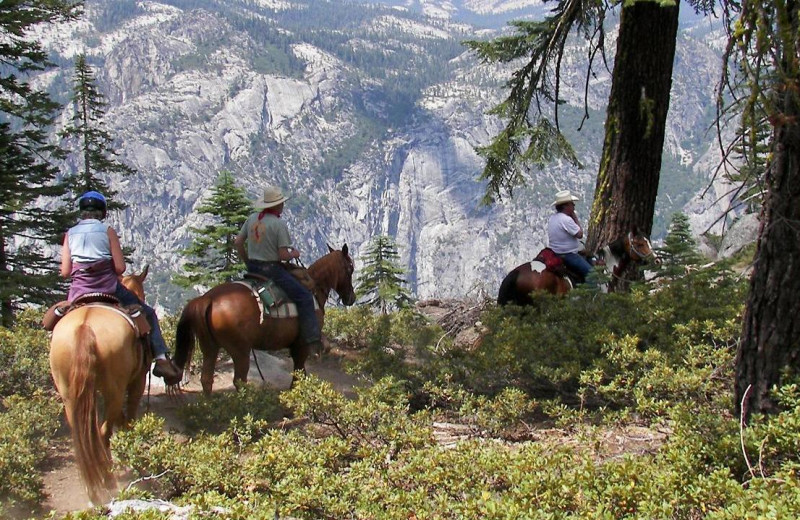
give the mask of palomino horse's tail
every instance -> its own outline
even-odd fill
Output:
[[[207,318],[210,307],[211,299],[201,296],[188,302],[183,310],[176,329],[176,343],[174,361],[182,370],[191,359],[195,344],[195,339],[201,342],[208,342],[211,338],[207,322]]]
[[[516,269],[507,274],[501,284],[498,293],[497,303],[500,305],[505,305],[509,303],[514,303],[517,301],[518,297],[516,286],[517,280],[519,276],[519,271]]]
[[[112,463],[110,453],[98,421],[96,390],[97,354],[97,342],[93,330],[87,324],[82,324],[75,330],[76,342],[71,365],[68,402],[73,404],[66,407],[67,418],[71,426],[73,440],[78,467],[91,499],[96,502],[100,499],[99,490],[104,489],[111,489],[115,483],[111,468]]]

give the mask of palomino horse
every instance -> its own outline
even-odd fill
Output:
[[[511,303],[519,305],[523,305],[532,303],[530,295],[533,291],[541,290],[552,294],[559,295],[565,294],[572,288],[572,284],[567,278],[547,270],[538,271],[528,262],[517,267],[505,276],[501,284],[498,294],[498,304],[503,305]],[[645,263],[654,256],[651,244],[647,237],[634,230],[601,249],[598,253],[605,262],[605,269],[612,276],[618,276],[627,265]]]
[[[66,314],[53,329],[50,347],[50,363],[53,379],[64,404],[66,418],[71,430],[76,459],[79,471],[92,501],[96,503],[105,498],[102,492],[113,489],[115,482],[111,469],[110,438],[115,427],[122,427],[135,417],[144,391],[150,355],[130,320],[118,308],[101,304],[87,304]],[[143,283],[148,271],[147,266],[141,274],[124,276],[122,283],[143,300]],[[98,394],[102,396],[105,412],[103,422],[99,421]]]
[[[182,370],[190,359],[196,338],[203,354],[201,382],[204,393],[209,396],[212,390],[216,361],[220,348],[228,352],[234,362],[234,385],[246,382],[249,369],[249,358],[251,350],[278,350],[289,347],[295,371],[304,369],[305,362],[310,352],[308,346],[298,336],[298,318],[281,318],[261,317],[261,305],[247,286],[234,282],[228,282],[217,286],[187,303],[177,324],[174,361]],[[320,309],[317,314],[321,327],[324,319],[324,306],[331,290],[335,290],[345,305],[352,305],[356,298],[352,285],[353,263],[346,245],[340,251],[329,248],[330,252],[315,262],[307,270],[315,285],[313,292]]]

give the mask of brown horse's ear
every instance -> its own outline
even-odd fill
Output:
[[[334,250],[330,245],[326,243],[327,246],[329,250],[329,252],[333,252]]]
[[[348,256],[348,248],[347,244],[344,244],[342,248],[342,253],[346,256]]]
[[[148,273],[149,269],[149,264],[147,264],[144,268],[139,276],[140,280],[143,281],[146,277]]]

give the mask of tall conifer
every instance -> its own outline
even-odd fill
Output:
[[[406,281],[403,277],[405,270],[397,264],[399,256],[395,243],[389,236],[381,235],[373,239],[367,252],[364,266],[361,270],[356,291],[358,296],[365,299],[364,303],[370,306],[378,308],[383,315],[393,308],[398,309],[407,306],[412,300],[405,286]]]
[[[63,293],[63,286],[59,284],[56,265],[45,249],[46,244],[60,242],[66,221],[63,210],[47,210],[46,200],[64,196],[64,186],[57,182],[57,169],[47,160],[64,155],[60,149],[48,141],[47,130],[52,124],[58,106],[44,91],[36,90],[26,76],[51,66],[41,43],[32,36],[43,25],[73,19],[80,14],[81,3],[61,0],[11,0],[0,2],[0,34],[3,43],[0,47],[0,121],[0,319],[3,326],[11,326],[17,306],[27,303],[48,303]]]
[[[692,234],[687,215],[681,212],[673,214],[668,233],[665,238],[663,248],[659,249],[658,255],[661,260],[661,268],[658,276],[673,279],[686,274],[688,268],[695,267],[701,263],[702,257],[697,247],[697,242]]]
[[[238,257],[233,243],[236,236],[249,215],[253,210],[244,190],[236,184],[232,174],[224,169],[220,173],[208,199],[197,209],[200,213],[212,216],[213,222],[201,228],[191,228],[194,237],[190,246],[180,253],[189,260],[184,266],[185,274],[173,276],[173,282],[180,286],[189,288],[197,286],[209,287],[234,279],[244,270],[244,265]]]
[[[76,197],[87,191],[94,190],[103,193],[109,200],[109,209],[121,209],[128,206],[118,200],[116,191],[112,190],[101,176],[108,176],[112,174],[128,175],[134,172],[132,168],[119,161],[112,136],[105,128],[104,121],[107,104],[106,99],[97,87],[94,72],[87,62],[85,54],[80,54],[75,61],[71,101],[73,108],[72,122],[62,130],[61,135],[65,140],[67,148],[75,152],[70,155],[76,164],[76,174],[69,181],[69,186]]]

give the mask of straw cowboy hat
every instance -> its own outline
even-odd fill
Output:
[[[556,193],[556,197],[552,205],[557,206],[563,204],[580,200],[579,198],[571,194],[570,190],[563,190]]]
[[[272,186],[267,186],[264,190],[263,197],[254,203],[254,209],[264,209],[276,206],[284,202],[290,198],[285,196],[284,196],[279,187]]]

